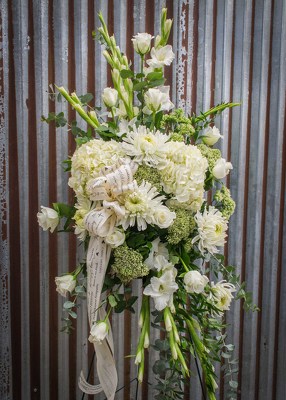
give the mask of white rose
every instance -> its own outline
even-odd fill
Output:
[[[146,61],[148,65],[154,68],[161,68],[165,66],[165,65],[169,66],[172,62],[175,57],[175,55],[173,51],[172,52],[172,47],[171,45],[167,45],[159,48],[152,48],[151,51],[151,59],[150,59]]]
[[[138,54],[143,55],[149,52],[150,50],[152,37],[150,34],[146,33],[138,33],[137,35],[133,36],[133,39],[131,39],[135,50]]]
[[[234,169],[231,163],[232,162],[227,162],[224,158],[220,158],[216,163],[213,168],[212,173],[215,178],[220,179],[224,178],[225,176],[229,174],[230,170]]]
[[[202,137],[203,142],[207,145],[209,146],[213,146],[220,138],[224,138],[223,137],[220,133],[219,129],[218,128],[214,126],[215,127],[208,127],[204,133],[204,134]]]
[[[55,280],[56,286],[56,291],[60,294],[65,297],[67,296],[67,292],[71,293],[75,288],[76,286],[76,280],[75,280],[73,275],[68,274],[60,277],[56,277]]]
[[[115,248],[123,244],[125,240],[125,233],[119,229],[117,228],[115,228],[114,232],[106,237],[105,240],[105,242],[111,246],[113,248]]]
[[[168,228],[173,222],[176,217],[176,213],[169,210],[168,207],[164,206],[158,206],[154,211],[152,222],[153,223],[158,226],[162,229]]]
[[[185,274],[184,279],[185,288],[188,293],[201,293],[203,292],[205,287],[209,280],[207,276],[199,274],[201,273],[197,271],[190,271]]]
[[[112,107],[116,106],[118,99],[118,93],[116,89],[110,88],[106,88],[103,90],[102,99],[104,103],[107,107]]]
[[[41,206],[41,212],[37,213],[38,222],[40,226],[45,231],[49,229],[50,229],[50,232],[54,232],[59,223],[59,216],[57,212],[53,209],[48,207]]]
[[[92,343],[97,342],[101,343],[104,340],[108,333],[109,328],[107,322],[103,321],[99,321],[92,326],[88,340]]]

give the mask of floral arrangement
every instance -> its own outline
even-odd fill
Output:
[[[215,399],[217,386],[214,363],[225,357],[225,373],[230,385],[229,396],[234,399],[237,387],[235,362],[232,358],[233,345],[226,343],[224,316],[234,298],[243,299],[246,307],[254,310],[251,299],[232,266],[225,266],[223,257],[219,252],[227,237],[228,221],[236,207],[228,189],[222,181],[234,166],[222,157],[220,150],[213,147],[222,136],[214,124],[216,115],[238,103],[223,103],[199,115],[185,115],[183,110],[175,108],[169,97],[169,86],[165,86],[164,69],[171,65],[175,55],[168,41],[172,23],[167,17],[167,9],[162,9],[160,33],[154,39],[149,33],[138,33],[132,40],[135,51],[140,56],[140,72],[134,72],[129,61],[116,44],[114,36],[110,36],[103,18],[99,13],[102,26],[98,30],[99,39],[105,47],[103,54],[111,68],[113,88],[105,88],[102,95],[105,110],[91,107],[92,95],[79,96],[75,93],[70,94],[62,87],[57,87],[59,93],[78,113],[88,125],[86,132],[74,122],[68,122],[62,113],[50,113],[44,122],[55,122],[57,126],[68,126],[78,146],[72,157],[64,161],[66,171],[70,172],[69,185],[75,192],[74,204],[54,203],[52,208],[42,206],[37,218],[41,227],[52,232],[62,223],[61,231],[74,232],[84,244],[87,256],[74,271],[55,278],[57,290],[64,297],[71,297],[64,304],[65,317],[63,331],[70,333],[72,329],[72,319],[76,318],[77,302],[86,297],[90,327],[89,340],[96,350],[99,385],[89,385],[81,372],[79,386],[85,393],[94,394],[104,391],[108,399],[113,399],[116,389],[117,377],[113,353],[113,343],[109,318],[111,312],[134,311],[132,306],[137,300],[136,294],[132,296],[130,283],[135,279],[141,279],[143,295],[139,319],[140,333],[135,358],[138,369],[138,380],[142,383],[145,351],[150,345],[150,329],[161,329],[164,338],[153,343],[154,351],[158,351],[158,358],[153,368],[158,380],[156,399],[183,399],[183,386],[190,376],[189,361],[190,354],[200,364],[209,399]]]

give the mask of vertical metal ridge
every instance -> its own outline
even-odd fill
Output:
[[[36,108],[35,89],[35,67],[34,63],[35,59],[34,54],[35,43],[34,28],[33,1],[29,0],[28,5],[28,35],[30,39],[30,46],[28,58],[28,97],[27,101],[29,138],[28,145],[28,160],[29,164],[28,171],[29,199],[29,287],[33,287],[29,294],[30,326],[30,399],[38,399],[40,395],[40,360],[38,356],[40,353],[40,311],[39,307],[40,299],[39,282],[40,284],[39,267],[39,233],[36,215],[38,208],[38,188],[37,171],[38,167],[37,156],[37,128],[35,112]]]
[[[68,34],[69,38],[68,45],[68,90],[72,91],[76,90],[75,75],[75,70],[74,66],[76,66],[74,36],[75,36],[74,27],[74,21],[75,17],[73,1],[69,2],[68,17]],[[73,321],[74,330],[70,336],[69,334],[69,386],[70,400],[76,399],[75,397],[77,386],[77,376],[76,365],[77,359],[75,350],[77,341],[77,321],[75,318]],[[67,270],[70,272],[76,269],[76,236],[69,232],[68,243],[69,247],[68,262]],[[68,155],[71,156],[74,152],[76,148],[74,138],[71,131],[66,133],[68,136]],[[68,109],[68,121],[71,122],[76,120],[76,113],[69,104]],[[73,190],[69,187],[68,192],[68,203],[73,205],[74,199]]]
[[[261,310],[262,305],[263,295],[263,277],[265,265],[264,266],[265,234],[266,210],[267,182],[268,180],[267,170],[268,166],[268,152],[269,138],[270,116],[267,112],[265,122],[265,130],[264,135],[265,139],[264,152],[263,177],[262,206],[261,229],[260,235],[261,235],[260,255],[259,282],[258,306]],[[260,384],[260,356],[261,334],[262,316],[262,312],[258,313],[257,330],[256,357],[255,386],[255,400],[259,400]],[[270,108],[271,95],[270,91],[271,87],[271,82],[272,64],[270,60],[269,65],[267,81],[267,100],[266,109]],[[271,0],[271,20],[270,35],[269,56],[271,61],[272,50],[273,30],[273,20],[274,0]]]
[[[192,83],[191,104],[191,108],[192,112],[196,112],[197,96],[197,73],[198,65],[197,61],[198,51],[198,39],[199,33],[198,29],[199,13],[199,2],[198,0],[194,0],[194,4],[193,15],[194,15],[193,22],[193,52],[192,73]]]
[[[58,258],[57,260],[58,246],[56,235],[49,235],[49,301],[50,305],[49,314],[50,325],[49,344],[49,358],[50,400],[57,399],[58,395],[58,352],[59,348],[58,343],[58,329],[59,329],[57,312],[58,306],[58,297],[55,293],[55,284],[54,280],[58,273]],[[49,154],[49,175],[48,180],[49,192],[48,199],[50,205],[57,200],[57,172],[54,163],[56,159],[56,130],[54,124],[49,124],[48,150]],[[55,84],[55,79],[54,49],[55,45],[53,26],[54,0],[48,0],[48,15],[49,25],[48,38],[48,74],[49,84]],[[55,101],[49,99],[49,112],[55,112]],[[51,91],[48,87],[47,90]]]
[[[13,211],[9,213],[9,256],[10,266],[14,266],[10,270],[10,298],[11,320],[12,377],[12,392],[12,397],[21,400],[22,396],[21,378],[22,376],[21,366],[22,362],[22,346],[18,334],[21,330],[22,326],[21,319],[21,254],[19,232],[20,215],[19,214],[19,197],[18,164],[17,125],[15,114],[16,95],[14,82],[15,82],[14,48],[13,44],[15,39],[14,32],[13,9],[12,1],[8,1],[8,18],[10,22],[8,26],[9,66],[9,74],[8,78],[9,82],[8,105],[8,119],[9,145],[8,149],[9,163],[8,167],[10,191],[9,192],[9,208]]]

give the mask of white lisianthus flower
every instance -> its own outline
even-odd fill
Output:
[[[144,94],[145,108],[144,106],[143,111],[146,115],[147,114],[155,113],[159,111],[167,111],[171,110],[174,106],[174,105],[170,100],[169,94],[170,88],[169,86],[160,86],[162,87],[155,88],[151,88]]]
[[[125,210],[125,214],[120,221],[120,223],[125,231],[130,226],[135,226],[136,223],[138,231],[144,230],[147,228],[147,224],[156,224],[156,220],[154,218],[154,213],[157,208],[162,207],[168,208],[161,203],[165,199],[164,196],[160,196],[155,187],[154,187],[148,182],[143,181],[140,186],[136,188],[132,191],[122,195],[119,198],[120,203],[124,206]],[[169,217],[167,218],[171,225],[176,215],[172,216],[173,218]]]
[[[195,270],[191,271],[190,271],[185,274],[184,279],[185,288],[188,293],[198,293],[196,294],[202,293],[209,280],[207,276],[200,274],[200,272]]]
[[[219,129],[217,127],[213,126],[214,127],[208,127],[205,131],[202,137],[203,142],[207,145],[209,146],[213,146],[220,138],[224,138],[223,137],[220,133]]]
[[[102,99],[106,107],[115,107],[117,103],[118,99],[118,93],[116,89],[108,87],[103,90]]]
[[[68,292],[70,293],[75,289],[76,285],[76,280],[73,275],[69,274],[59,277],[55,277],[55,281],[57,288],[56,286],[56,291],[64,297],[66,297]]]
[[[232,171],[233,167],[231,163],[232,162],[227,162],[224,158],[220,158],[216,163],[213,168],[212,173],[215,178],[220,179],[221,179],[228,175],[231,169]]]
[[[108,323],[104,321],[98,321],[97,323],[93,324],[91,329],[89,338],[88,339],[91,343],[95,343],[96,342],[101,343],[106,337],[108,333],[109,329]]]
[[[154,300],[155,304],[155,308],[159,311],[161,311],[165,308],[169,306],[170,308],[173,304],[173,294],[178,290],[178,286],[175,280],[177,271],[174,267],[173,270],[167,270],[159,277],[152,277],[149,285],[145,288],[143,293],[148,296],[151,296]]]
[[[149,52],[151,47],[151,41],[153,37],[150,34],[146,33],[138,33],[137,35],[133,36],[133,39],[131,39],[133,43],[134,49],[138,54],[143,55]]]
[[[223,246],[227,235],[226,232],[228,227],[228,223],[226,219],[222,216],[221,212],[211,205],[208,210],[206,208],[202,214],[198,211],[195,215],[195,220],[197,225],[198,231],[198,235],[192,239],[192,243],[198,242],[198,248],[202,254],[206,251],[212,254],[218,253],[217,246]]]
[[[115,228],[113,233],[109,235],[105,238],[105,242],[111,246],[111,248],[115,248],[123,244],[125,240],[125,233],[121,230],[117,228]]]
[[[154,46],[151,50],[151,59],[150,59],[146,61],[148,65],[154,68],[161,68],[165,66],[165,65],[169,66],[172,62],[174,60],[175,56],[174,52],[172,51],[172,47],[171,45],[167,45],[159,48],[154,48]]]
[[[60,218],[59,217],[58,213],[53,209],[48,207],[42,206],[41,207],[41,212],[37,212],[37,217],[39,226],[45,231],[49,229],[50,229],[51,234],[55,230],[59,223]]]
[[[225,311],[230,309],[230,305],[233,298],[232,292],[235,292],[236,290],[234,285],[223,280],[215,284],[212,281],[211,288],[211,292],[208,299],[212,300],[217,308],[222,311]]]
[[[161,257],[162,255],[167,262],[168,262],[169,258],[169,253],[165,243],[161,242],[160,239],[161,238],[156,238],[152,243],[151,241],[152,247],[149,254],[147,258],[144,262],[150,269],[153,269],[154,267],[156,257],[160,255]]]
[[[122,145],[122,149],[126,152],[126,154],[134,158],[134,161],[140,164],[143,163],[151,167],[157,167],[160,165],[164,165],[166,161],[166,156],[164,152],[166,142],[169,140],[169,135],[162,134],[160,131],[151,131],[141,124],[138,128],[133,127],[133,131],[129,132],[123,139]]]

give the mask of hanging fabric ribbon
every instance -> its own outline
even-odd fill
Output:
[[[105,314],[100,306],[102,289],[106,272],[110,257],[111,250],[110,246],[106,244],[104,238],[112,233],[120,218],[124,215],[125,210],[116,199],[116,197],[127,191],[134,190],[137,184],[133,179],[133,175],[136,170],[136,165],[131,163],[125,164],[126,160],[122,160],[117,164],[102,170],[102,175],[89,183],[88,189],[91,193],[90,198],[94,201],[102,201],[102,206],[98,209],[93,210],[87,214],[84,221],[90,237],[86,263],[87,267],[87,303],[89,323],[90,327],[97,321],[97,313],[101,319],[105,319]],[[94,395],[103,391],[109,400],[113,400],[115,395],[118,380],[114,356],[114,347],[111,328],[109,324],[109,332],[106,338],[101,342],[93,342],[97,360],[97,372],[100,384],[96,385],[91,385],[85,380],[83,371],[82,370],[79,379],[79,387],[85,393]]]

